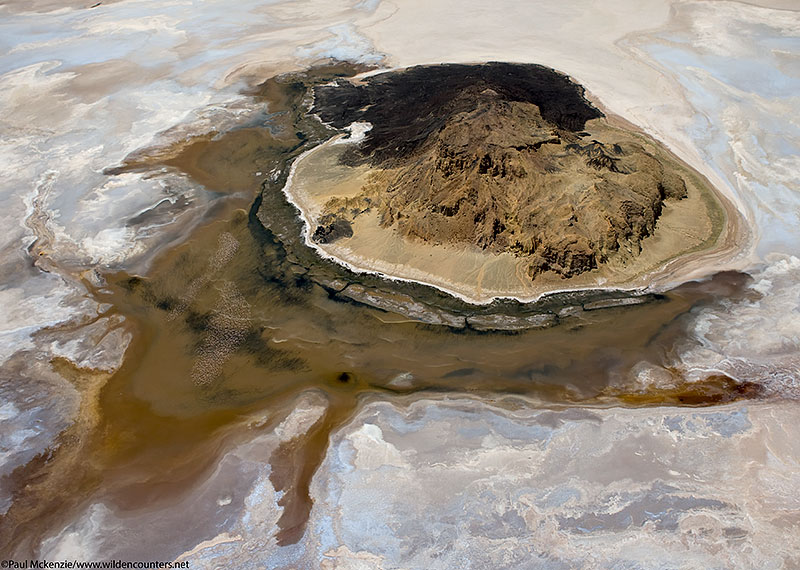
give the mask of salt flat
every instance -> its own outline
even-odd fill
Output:
[[[0,6],[0,200],[4,232],[0,239],[0,359],[0,473],[6,476],[35,457],[73,453],[75,445],[93,438],[57,439],[68,426],[90,426],[101,386],[67,379],[53,368],[54,357],[74,362],[86,377],[101,380],[120,368],[135,334],[97,294],[108,270],[147,271],[159,253],[182,241],[217,207],[245,207],[254,197],[215,194],[177,170],[106,175],[132,152],[160,148],[211,130],[261,120],[264,110],[239,91],[280,72],[302,69],[325,58],[355,60],[388,68],[440,62],[517,61],[544,64],[575,77],[611,113],[627,118],[700,172],[735,205],[750,232],[737,257],[682,273],[678,280],[707,276],[716,269],[740,269],[751,277],[738,298],[721,289],[716,300],[688,308],[677,318],[684,331],[661,355],[641,354],[641,366],[619,372],[614,351],[592,353],[596,367],[643,390],[677,375],[692,382],[716,373],[766,386],[766,400],[709,408],[553,408],[528,400],[514,409],[474,398],[369,401],[335,432],[310,489],[314,504],[306,536],[295,546],[278,547],[273,537],[281,512],[269,464],[272,449],[307,432],[330,402],[316,397],[294,403],[298,415],[278,431],[264,418],[229,425],[200,446],[207,470],[172,494],[109,498],[103,488],[79,497],[63,517],[27,526],[26,538],[1,549],[5,555],[148,558],[154,553],[209,568],[228,561],[237,566],[363,568],[551,565],[555,567],[797,567],[797,404],[799,368],[800,182],[800,19],[794,2],[623,0],[572,3],[462,2],[458,7],[439,1],[206,2],[201,6],[174,0],[157,3],[122,0],[88,9],[88,3],[5,1]],[[403,352],[395,361],[416,359],[420,347],[402,338],[401,325],[372,335]],[[305,333],[294,330],[269,342],[324,344],[328,316]],[[163,473],[118,469],[145,490]],[[190,378],[174,390],[155,375],[151,381],[168,394],[194,394]],[[0,512],[7,513],[14,500],[8,477],[0,489]],[[457,353],[468,371],[471,357],[443,344],[441,354]],[[77,455],[73,464],[86,467],[95,459]],[[400,384],[415,382],[394,369]],[[356,343],[341,359],[360,354]],[[195,393],[193,407],[208,404]],[[63,485],[49,498],[62,499]]]

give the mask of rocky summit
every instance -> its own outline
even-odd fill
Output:
[[[359,84],[344,81],[315,89],[315,114],[340,128],[361,120],[373,125],[362,142],[352,146],[342,159],[353,165],[368,163],[372,168],[369,179],[356,196],[332,198],[325,206],[325,213],[313,236],[322,243],[350,235],[350,223],[365,212],[378,211],[381,226],[397,230],[403,237],[435,244],[471,244],[495,253],[509,252],[527,259],[530,278],[548,271],[567,278],[596,268],[621,248],[634,255],[641,250],[641,241],[654,234],[665,202],[686,197],[686,186],[668,153],[655,151],[652,142],[642,134],[610,126],[599,111],[585,99],[582,88],[564,75],[539,65],[493,64],[425,66],[371,77]]]

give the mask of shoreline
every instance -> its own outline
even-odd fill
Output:
[[[293,189],[298,166],[317,152],[332,145],[342,145],[359,141],[346,139],[344,133],[335,136],[298,156],[292,163],[286,181],[281,190],[287,201],[297,209],[302,223],[302,240],[323,259],[329,260],[357,274],[374,275],[389,281],[419,284],[434,288],[471,305],[486,306],[498,301],[513,301],[525,304],[532,304],[552,295],[581,292],[606,292],[638,295],[663,292],[688,281],[706,278],[719,271],[741,269],[747,266],[748,248],[744,242],[751,241],[743,223],[744,215],[731,198],[717,188],[701,170],[679,156],[662,141],[647,133],[639,126],[608,110],[606,106],[584,88],[584,97],[604,114],[608,124],[649,137],[689,172],[700,177],[700,183],[708,189],[723,216],[722,227],[712,246],[698,252],[692,252],[667,259],[655,269],[634,276],[615,285],[600,284],[596,285],[577,284],[564,287],[535,286],[531,295],[493,292],[484,294],[474,287],[458,287],[446,279],[414,267],[405,266],[412,275],[399,275],[391,271],[392,263],[379,260],[366,260],[360,256],[358,261],[343,258],[311,240],[314,223],[311,208]],[[371,70],[353,77],[354,83],[367,76],[404,68],[400,67],[389,70]],[[454,251],[462,249],[450,245]]]

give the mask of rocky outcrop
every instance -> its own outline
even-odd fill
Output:
[[[344,237],[350,237],[354,234],[351,223],[345,219],[339,217],[327,215],[323,221],[323,223],[317,226],[312,236],[313,240],[318,243],[330,243]]]
[[[367,161],[376,168],[357,197],[331,200],[325,207],[329,219],[353,220],[362,213],[376,209],[383,227],[394,228],[407,238],[433,243],[468,243],[496,253],[508,252],[528,258],[531,278],[547,270],[566,278],[595,269],[621,248],[634,254],[640,252],[642,240],[653,234],[665,201],[686,196],[686,185],[671,163],[646,148],[639,135],[610,127],[603,121],[586,121],[600,115],[583,97],[581,88],[550,69],[549,85],[536,65],[536,82],[517,69],[530,71],[530,66],[487,64],[483,66],[435,66],[380,76],[365,86],[318,88],[317,110],[324,119],[334,115],[330,99],[341,105],[333,123],[358,119],[378,121],[362,143],[345,156],[352,164]],[[418,85],[419,101],[393,86],[402,79]],[[431,79],[427,89],[416,81],[425,69]],[[322,226],[318,241],[330,239]],[[507,75],[493,73],[500,69],[518,71]],[[464,71],[453,76],[451,67]]]

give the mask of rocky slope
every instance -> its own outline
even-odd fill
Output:
[[[383,227],[394,228],[406,237],[431,243],[472,244],[497,253],[508,252],[531,259],[528,268],[531,277],[548,270],[566,278],[594,269],[622,247],[636,253],[643,239],[653,234],[665,201],[686,196],[686,185],[668,161],[645,148],[639,135],[608,126],[595,108],[584,99],[581,88],[556,72],[535,66],[488,64],[481,66],[439,66],[416,68],[398,74],[416,85],[417,96],[391,87],[393,79],[380,76],[365,86],[342,85],[317,89],[315,110],[324,118],[343,125],[358,119],[373,122],[373,131],[345,157],[352,164],[368,161],[374,168],[369,181],[355,198],[336,198],[326,203],[326,215],[313,235],[320,242],[351,236],[350,223],[363,212],[377,210]],[[427,84],[416,76],[424,72],[435,72]],[[519,68],[535,77],[533,82]]]

